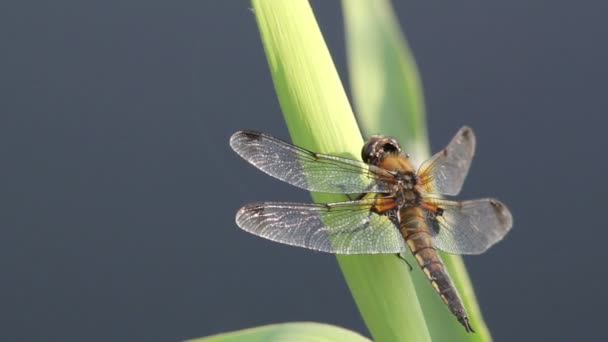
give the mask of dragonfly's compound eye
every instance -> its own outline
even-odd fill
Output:
[[[373,135],[365,144],[362,149],[361,156],[363,161],[369,164],[377,164],[384,159],[388,155],[401,153],[401,149],[395,138],[378,135]]]

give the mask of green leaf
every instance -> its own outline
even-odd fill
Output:
[[[293,142],[298,145],[314,151],[358,158],[363,141],[344,90],[309,4],[303,0],[278,1],[272,0],[253,0],[253,6],[275,87]],[[410,341],[422,342],[431,340],[426,325],[407,266],[394,255],[342,255],[337,257],[341,269],[363,318],[375,341],[379,342]],[[321,202],[344,200],[344,196],[313,194],[314,199]]]
[[[343,0],[345,27],[351,84],[354,101],[362,126],[367,134],[380,133],[396,137],[415,162],[419,163],[430,156],[425,120],[425,112],[423,94],[418,72],[414,59],[401,31],[389,1]],[[442,253],[442,257],[463,299],[476,333],[468,335],[435,292],[422,272],[414,270],[412,275],[418,296],[420,300],[433,341],[491,341],[491,336],[483,319],[472,286],[462,259],[458,256]],[[451,137],[446,137],[442,140],[447,144]]]
[[[355,107],[363,129],[367,135],[379,133],[402,138],[401,143],[406,146],[412,157],[419,155],[428,156],[428,142],[426,128],[424,100],[418,72],[413,56],[403,37],[388,1],[343,0],[343,4],[349,73]]]
[[[356,333],[343,328],[325,324],[310,322],[295,322],[291,323],[286,323],[269,325],[220,334],[207,337],[190,340],[188,342],[288,342],[370,342],[370,340]]]

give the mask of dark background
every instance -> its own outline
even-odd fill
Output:
[[[0,341],[118,341],[129,340],[170,341],[275,322],[309,320],[331,323],[367,333],[332,256],[271,243],[240,231],[232,221],[237,208],[254,200],[309,201],[309,194],[271,179],[239,159],[228,147],[228,136],[238,129],[258,129],[288,139],[248,1],[2,1],[0,14]],[[606,315],[606,231],[607,163],[605,158],[608,62],[606,3],[598,1],[517,1],[490,3],[482,1],[403,1],[395,5],[421,69],[428,107],[428,123],[433,150],[441,148],[463,123],[475,128],[478,138],[478,153],[462,197],[495,196],[510,204],[516,225],[506,240],[482,256],[465,258],[488,324],[497,341],[534,340],[600,340]],[[343,80],[347,81],[340,3],[316,0],[312,3]]]

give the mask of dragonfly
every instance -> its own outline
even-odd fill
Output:
[[[346,194],[350,200],[336,203],[310,203],[264,202],[247,204],[236,213],[236,223],[243,230],[264,238],[281,243],[334,254],[396,254],[400,256],[409,250],[435,290],[452,313],[468,332],[474,332],[461,298],[437,250],[451,254],[472,255],[480,254],[502,239],[512,228],[513,218],[506,205],[494,198],[459,201],[446,200],[443,196],[455,196],[459,194],[469,170],[475,152],[476,140],[472,129],[465,126],[460,129],[447,146],[416,168],[395,138],[379,135],[372,135],[362,148],[361,155],[362,161],[313,152],[256,131],[239,131],[232,135],[230,142],[232,149],[248,162],[269,175],[297,187],[314,192]]]

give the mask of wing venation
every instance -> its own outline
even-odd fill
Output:
[[[276,203],[271,202],[250,204],[240,209],[236,217],[236,221],[239,227],[253,234],[278,242],[324,252],[340,254],[367,254],[400,253],[406,250],[403,239],[394,223],[386,216],[371,212],[374,200],[361,200],[357,201],[326,204]]]
[[[475,151],[476,140],[473,132],[471,128],[465,126],[460,129],[448,145],[441,151],[434,155],[420,166],[418,173],[419,181],[428,193],[440,194],[454,196],[459,193],[469,170]]]
[[[267,174],[293,185],[310,191],[332,193],[345,193],[349,194],[370,192],[389,193],[393,191],[395,181],[393,175],[383,169],[354,160],[312,152],[261,133],[250,131],[241,131],[234,134],[230,140],[231,147],[243,158]]]
[[[439,213],[427,211],[427,221],[434,231],[434,238],[436,246],[447,253],[456,254],[478,254],[482,253],[499,241],[509,232],[513,224],[513,218],[508,208],[501,202],[495,199],[482,199],[459,202],[425,198],[426,202],[432,206],[440,208]]]

